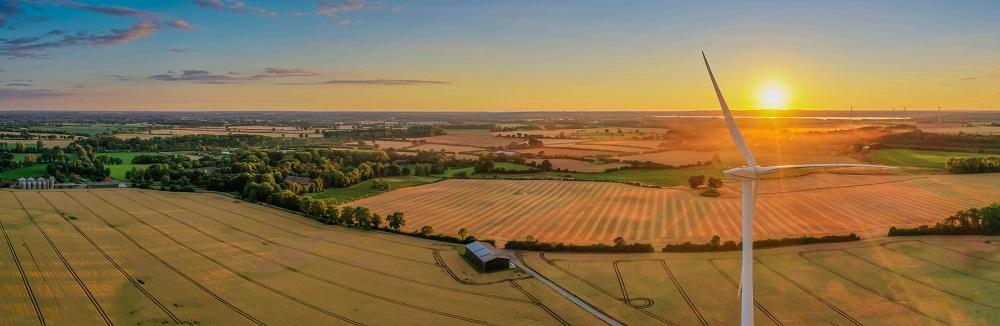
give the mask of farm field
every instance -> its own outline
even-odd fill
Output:
[[[543,157],[563,157],[577,158],[598,157],[598,156],[611,157],[616,156],[622,153],[602,150],[581,149],[546,147],[541,147],[537,148],[519,149],[513,151],[521,153],[538,155],[540,153],[544,153]]]
[[[708,162],[712,161],[714,154],[710,152],[688,151],[680,150],[667,151],[618,157],[623,161],[630,161],[651,162],[668,165],[677,166],[697,164],[700,162]]]
[[[427,143],[466,146],[488,147],[505,146],[511,143],[522,143],[527,140],[523,138],[512,138],[496,137],[488,130],[484,129],[480,130],[476,129],[448,129],[447,134],[438,136],[413,138],[407,140],[418,141],[426,141]]]
[[[1000,126],[983,124],[968,126],[958,123],[946,123],[941,125],[933,124],[917,124],[917,127],[923,131],[932,133],[951,134],[965,133],[969,134],[992,135],[1000,135]]]
[[[471,152],[482,151],[483,148],[467,146],[450,145],[438,144],[423,144],[416,146],[407,148],[407,150],[414,151],[426,151],[441,152],[454,153]]]
[[[978,325],[996,324],[1000,319],[996,299],[1000,294],[1000,247],[985,240],[999,241],[1000,237],[905,237],[880,239],[848,243],[790,247],[755,251],[754,273],[756,310],[755,321],[758,325],[924,325],[933,324]],[[734,325],[739,323],[739,303],[737,293],[740,269],[739,252],[684,254],[571,254],[524,252],[520,256],[528,266],[623,323],[634,325],[662,324],[683,325]]]
[[[495,168],[503,168],[509,171],[524,171],[529,170],[533,167],[526,165],[507,162],[495,162],[494,164]],[[464,168],[448,168],[442,176],[449,177],[454,177],[458,173],[463,172],[472,177],[479,175],[475,173],[473,167],[468,167]],[[492,176],[492,174],[486,174],[484,175]]]
[[[591,243],[608,243],[618,235],[631,242],[647,242],[657,245],[686,241],[706,242],[715,234],[732,241],[739,237],[740,199],[735,193],[716,198],[700,197],[695,190],[645,188],[616,183],[596,182],[534,180],[448,180],[428,185],[403,189],[359,200],[351,205],[368,207],[383,215],[395,211],[404,211],[408,222],[407,231],[431,224],[437,232],[454,234],[463,227],[478,237],[499,240],[523,239],[528,235],[545,242]],[[847,181],[855,176],[828,175],[825,182],[836,185],[839,179],[849,186],[816,187],[794,192],[763,193],[759,197],[754,235],[757,239],[817,235],[857,233],[863,236],[884,235],[890,226],[911,227],[937,222],[959,210],[982,206],[997,200],[995,186],[1000,183],[1000,174],[944,175],[915,178],[911,176],[883,176],[879,179],[872,177],[869,184],[852,184]],[[767,189],[786,180],[764,180],[761,187]]]
[[[37,177],[41,176],[45,174],[47,170],[47,164],[36,164],[31,166],[10,170],[0,172],[0,178],[9,179],[14,179],[32,177]]]
[[[15,145],[19,143],[24,145],[29,148],[33,148],[37,146],[38,139],[0,139],[0,143],[6,143],[6,147],[13,149]],[[73,140],[67,139],[61,139],[51,140],[43,139],[42,141],[44,148],[51,148],[57,146],[65,148],[68,145],[73,142]]]
[[[634,154],[644,152],[649,150],[641,148],[616,145],[597,144],[587,143],[569,143],[565,144],[556,144],[546,145],[546,148],[562,148],[573,149],[592,150],[616,152],[620,154]]]
[[[552,165],[553,169],[558,169],[576,172],[593,173],[603,172],[609,169],[619,168],[629,165],[624,163],[609,163],[595,164],[588,161],[571,159],[547,159]],[[526,161],[540,164],[545,159],[530,159]]]
[[[946,166],[946,162],[951,158],[956,157],[973,157],[1000,156],[1000,154],[985,154],[962,152],[932,151],[900,149],[879,149],[871,152],[870,156],[873,161],[882,164],[904,167],[944,170]]]
[[[240,134],[257,135],[270,137],[301,138],[299,134],[303,134],[307,138],[323,138],[322,129],[319,134],[314,129],[306,130],[296,129],[293,127],[276,127],[272,132],[271,127],[255,126],[245,126],[243,127],[230,127],[228,130],[224,127],[193,127],[151,130],[147,132],[135,133],[121,133],[114,135],[119,138],[126,139],[137,137],[141,139],[148,139],[156,137],[163,137],[193,135],[217,135]]]
[[[322,199],[334,204],[340,204],[352,201],[361,198],[371,196],[382,191],[371,188],[375,180],[381,180],[387,182],[390,186],[389,191],[435,182],[440,180],[439,178],[416,176],[400,176],[398,177],[385,177],[367,180],[344,188],[331,188],[321,192],[311,193],[307,194],[306,196],[318,199]]]
[[[661,128],[650,128],[646,127],[634,128],[630,128],[609,127],[607,128],[590,128],[568,129],[535,130],[523,131],[497,132],[493,134],[503,137],[515,136],[520,133],[523,137],[557,138],[556,137],[582,138],[586,139],[603,138],[614,136],[622,137],[617,132],[621,129],[623,136],[632,136],[648,134],[663,134],[669,132],[669,129]]]
[[[454,264],[457,253],[453,246],[402,236],[327,226],[290,213],[213,194],[184,194],[127,189],[119,190],[0,191],[0,234],[4,239],[0,255],[0,290],[5,301],[0,307],[0,324],[40,323],[51,324],[370,324],[592,324],[597,321],[577,307],[569,304],[539,282],[513,270],[481,277],[465,264]]]

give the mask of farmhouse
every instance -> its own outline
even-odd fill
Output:
[[[510,262],[508,258],[499,256],[497,248],[488,243],[478,241],[467,244],[465,247],[465,256],[481,270],[486,271],[500,270],[509,268]]]

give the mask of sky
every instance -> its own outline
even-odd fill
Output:
[[[504,111],[545,110],[686,110],[718,108],[700,53],[705,50],[730,105],[735,108],[858,109],[1000,109],[1000,1],[618,1],[560,0],[541,1],[245,0],[153,0],[131,1],[71,0],[0,0],[0,109],[101,110]]]

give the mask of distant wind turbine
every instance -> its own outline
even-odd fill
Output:
[[[747,166],[725,170],[725,175],[741,180],[742,204],[742,260],[740,286],[741,312],[741,326],[753,326],[753,277],[752,254],[753,239],[752,234],[757,184],[760,177],[770,174],[791,170],[815,168],[829,169],[842,167],[893,168],[886,166],[859,164],[814,164],[769,166],[763,167],[758,165],[744,139],[725,100],[704,52],[701,52],[724,116],[731,137],[747,163]]]

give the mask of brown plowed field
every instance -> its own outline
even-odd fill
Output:
[[[614,183],[530,180],[448,180],[433,184],[403,189],[360,200],[349,205],[369,207],[383,215],[395,211],[405,212],[408,230],[418,229],[423,225],[432,225],[436,232],[454,234],[463,227],[478,237],[502,240],[523,239],[530,234],[543,241],[582,243],[607,242],[620,235],[627,240],[662,244],[688,240],[703,242],[715,235],[734,240],[739,237],[740,199],[729,190],[720,198],[699,197],[693,190],[644,188]],[[959,210],[981,206],[1000,199],[996,184],[1000,184],[1000,174],[974,175],[902,176],[861,176],[839,175],[808,176],[796,179],[762,181],[754,238],[768,238],[810,235],[839,234],[854,232],[864,235],[884,235],[890,226],[915,226],[937,222]]]

